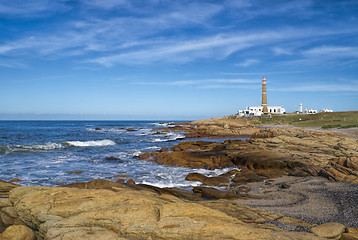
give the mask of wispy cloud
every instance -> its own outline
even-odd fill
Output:
[[[260,62],[259,60],[255,59],[248,59],[244,61],[236,64],[234,65],[241,67],[247,67],[257,63]]]
[[[254,79],[202,79],[200,80],[188,80],[170,81],[162,82],[164,81],[152,82],[154,81],[149,81],[133,82],[133,84],[140,85],[150,85],[160,86],[183,87],[190,87],[211,89],[218,88],[249,88],[254,89],[259,87],[259,84],[260,80]]]
[[[353,81],[349,83],[325,83],[325,82],[309,84],[291,86],[289,87],[272,87],[272,91],[280,91],[301,92],[358,92],[358,81]]]
[[[303,52],[303,55],[311,57],[329,57],[333,58],[348,57],[358,57],[358,47],[337,46],[321,46],[314,48],[310,49]]]
[[[61,12],[70,9],[69,5],[66,4],[66,1],[41,0],[28,0],[24,1],[20,0],[13,0],[9,1],[5,0],[0,0],[0,15],[9,17],[13,16],[18,17],[33,17],[46,16],[56,12]]]

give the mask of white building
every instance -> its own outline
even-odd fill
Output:
[[[260,116],[264,113],[262,111],[263,107],[262,106],[258,106],[256,107],[246,107],[246,109],[244,110],[240,110],[238,111],[238,115],[241,117],[246,116],[244,117]],[[285,109],[283,107],[277,106],[268,106],[268,113],[271,114],[281,114],[285,113]]]
[[[324,113],[333,112],[333,110],[330,110],[326,108],[319,111],[320,112]]]
[[[319,112],[317,110],[309,109],[311,110],[305,109],[306,110],[302,113],[305,114],[316,114]]]

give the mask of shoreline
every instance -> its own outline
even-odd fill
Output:
[[[72,217],[64,217],[61,212],[65,211],[67,216],[80,214],[92,219],[94,200],[99,206],[100,215],[107,211],[107,204],[118,211],[138,211],[136,206],[151,206],[160,212],[160,216],[167,216],[168,199],[176,206],[169,211],[181,211],[179,222],[172,226],[173,218],[165,225],[159,225],[161,217],[149,216],[147,211],[138,213],[133,212],[125,217],[132,219],[136,216],[131,225],[141,224],[144,218],[153,219],[149,224],[152,230],[145,232],[140,228],[135,230],[116,230],[115,226],[109,225],[104,230],[98,219],[91,220],[98,230],[91,230],[95,236],[103,236],[107,234],[115,239],[121,235],[126,239],[143,239],[139,236],[155,236],[154,239],[161,239],[161,233],[179,239],[197,234],[198,238],[205,238],[206,234],[226,234],[228,228],[252,229],[253,235],[247,235],[247,239],[313,239],[317,237],[308,231],[320,224],[333,221],[341,223],[346,234],[350,234],[351,228],[356,229],[358,225],[354,220],[358,196],[358,185],[353,183],[358,182],[358,162],[355,158],[358,144],[356,140],[338,135],[332,131],[314,131],[295,127],[263,128],[217,120],[205,120],[188,123],[184,126],[164,128],[161,131],[185,132],[186,140],[168,149],[163,149],[152,153],[142,154],[139,158],[167,165],[190,167],[194,169],[215,169],[235,166],[241,170],[231,170],[218,176],[210,177],[198,173],[188,174],[186,181],[198,181],[203,184],[193,188],[193,192],[175,188],[162,188],[141,184],[108,181],[99,179],[88,182],[70,184],[63,187],[24,187],[2,182],[0,204],[0,232],[10,225],[24,224],[31,227],[40,239],[51,239],[51,229],[62,236],[88,236],[89,229],[85,219],[76,216],[77,226],[84,223],[85,228],[72,227],[65,222]],[[32,207],[46,214],[61,216],[56,218],[50,217],[56,224],[47,228],[35,224],[40,216],[32,213]],[[192,226],[188,226],[183,223],[193,218],[208,226],[205,231],[193,233]],[[74,204],[78,207],[62,209],[61,205],[53,205],[51,209],[61,208],[60,212],[49,212],[45,206],[55,200],[60,203]],[[224,141],[189,141],[197,136],[225,139]],[[218,222],[210,220],[213,215],[226,220],[220,220],[220,230],[212,232]],[[122,224],[121,229],[129,228],[126,221],[118,219],[116,224]],[[234,140],[225,138],[248,136],[252,136],[246,140]],[[125,206],[114,204],[119,201],[131,202],[125,210]],[[210,215],[201,216],[197,210],[201,208]],[[113,212],[101,217],[113,219]],[[7,199],[7,194],[11,188],[15,188]],[[68,196],[61,200],[54,197],[61,196]],[[229,239],[240,239],[231,234]],[[170,226],[174,232],[169,232],[166,226]],[[49,195],[48,191],[55,191],[55,195]],[[77,204],[88,207],[79,209]],[[182,235],[170,235],[180,231]],[[24,206],[33,206],[25,211]],[[189,231],[191,235],[185,235],[185,231]],[[26,222],[18,222],[20,218]]]

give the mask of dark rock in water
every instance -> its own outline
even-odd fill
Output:
[[[17,182],[21,182],[22,180],[18,178],[16,178],[11,180],[10,179],[9,183]]]
[[[218,177],[207,177],[203,182],[204,185],[215,186],[220,186],[226,184],[228,184],[230,182],[230,178],[221,176],[216,176]]]
[[[122,159],[112,156],[108,157],[106,157],[105,160],[112,160],[110,161],[115,160],[120,160]]]
[[[129,175],[121,174],[120,175],[116,175],[112,177],[120,178],[124,178],[129,177]]]
[[[69,171],[66,173],[73,174],[77,174],[85,172],[82,170],[75,170],[73,171]]]
[[[151,134],[153,135],[158,135],[162,134],[162,133],[158,131],[153,133]]]
[[[132,128],[128,128],[125,130],[130,131],[139,131],[136,129]]]
[[[222,191],[214,188],[208,187],[194,187],[193,190],[193,192],[199,196],[200,196],[207,199],[235,199],[242,198],[241,196],[229,191]]]
[[[96,130],[102,130],[102,129],[97,127],[97,128],[94,129]]]
[[[131,185],[135,185],[136,184],[134,180],[132,179],[130,179],[125,183]]]
[[[198,173],[189,173],[185,178],[185,180],[190,181],[197,181],[204,182],[207,177],[202,174]]]

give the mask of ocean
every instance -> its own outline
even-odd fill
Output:
[[[115,175],[127,175],[126,179],[132,178],[136,182],[161,187],[173,187],[188,188],[202,184],[198,182],[185,181],[185,176],[191,172],[198,172],[210,176],[214,176],[231,169],[213,170],[195,169],[167,166],[144,160],[134,158],[142,153],[156,151],[164,147],[170,147],[184,140],[184,135],[180,133],[161,133],[159,128],[175,126],[175,122],[169,123],[154,121],[0,121],[0,179],[7,181],[17,178],[22,180],[19,184],[24,185],[47,186],[57,186],[82,181],[89,181],[100,178],[115,181],[119,178]]]

